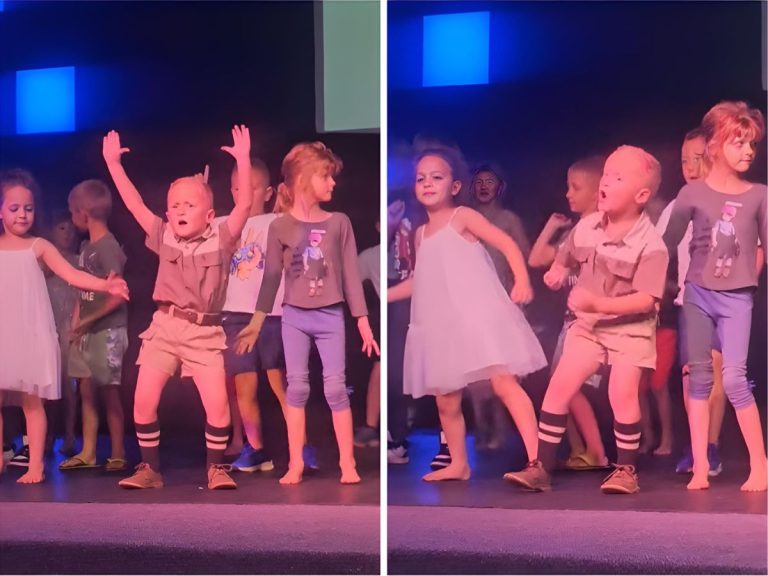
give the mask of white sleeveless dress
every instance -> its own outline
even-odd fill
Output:
[[[23,392],[47,399],[59,399],[61,395],[60,383],[61,365],[58,337],[51,305],[44,276],[32,247],[34,243],[29,248],[22,250],[0,250],[0,391],[6,392],[5,404],[19,403],[21,396],[12,392]]]
[[[404,365],[404,392],[416,398],[426,395],[446,394],[466,387],[470,383],[503,374],[523,376],[545,367],[547,362],[539,342],[520,309],[509,297],[499,280],[489,254],[480,242],[469,242],[453,228],[453,215],[448,224],[428,237],[422,236],[414,272],[410,327],[407,335]]]

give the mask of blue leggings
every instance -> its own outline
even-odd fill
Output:
[[[312,341],[316,344],[323,365],[324,393],[331,411],[341,411],[349,408],[350,404],[346,389],[345,362],[345,324],[342,304],[316,309],[303,309],[284,304],[282,322],[282,335],[285,358],[287,383],[286,399],[288,406],[305,408],[310,393],[309,372],[309,358]]]
[[[713,384],[713,372],[711,350],[715,330],[722,346],[724,390],[734,408],[738,410],[749,406],[755,402],[746,374],[746,369],[751,327],[754,290],[750,288],[730,291],[714,291],[686,282],[683,305],[686,327],[686,342],[690,375],[689,396],[694,399],[705,400],[709,398]]]

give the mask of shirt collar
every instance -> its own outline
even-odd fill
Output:
[[[625,233],[623,237],[612,239],[606,238],[605,243],[612,243],[617,244],[622,243],[631,248],[636,248],[645,241],[649,226],[653,226],[645,210],[644,210],[629,231]],[[607,222],[607,216],[601,212],[600,217],[595,219],[593,227],[595,230],[599,230],[604,233]]]

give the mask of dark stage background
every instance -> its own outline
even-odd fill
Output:
[[[108,2],[11,2],[0,16],[0,70],[3,79],[2,134],[0,141],[0,167],[27,167],[44,188],[43,211],[66,207],[67,192],[83,178],[100,178],[112,184],[101,157],[101,137],[110,129],[117,129],[131,153],[123,158],[127,170],[152,210],[163,215],[168,184],[178,177],[201,171],[209,163],[217,213],[226,214],[232,208],[229,177],[233,161],[219,146],[231,144],[231,125],[242,122],[250,127],[254,153],[262,157],[270,167],[274,186],[279,182],[280,161],[294,143],[321,139],[343,158],[345,166],[328,209],[346,212],[353,222],[359,250],[379,243],[375,226],[379,211],[379,134],[318,134],[315,130],[315,63],[314,10],[311,2]],[[77,69],[76,133],[14,136],[12,77],[16,70],[75,65]],[[110,226],[127,254],[126,278],[130,286],[129,345],[123,375],[126,421],[131,421],[139,333],[148,325],[154,308],[151,298],[158,259],[144,247],[143,234],[116,194]],[[171,380],[162,401],[160,416],[164,432],[202,432],[203,411],[191,382]],[[356,412],[362,406],[371,361],[360,357],[359,337],[351,324],[348,340],[348,383],[359,391],[352,397]],[[309,418],[331,419],[316,380]],[[277,402],[263,385],[267,407],[266,421],[279,420]]]
[[[412,177],[404,159],[415,136],[421,134],[458,144],[471,166],[493,160],[505,170],[508,184],[507,206],[522,217],[532,244],[552,211],[568,213],[565,199],[567,167],[577,159],[596,153],[608,153],[623,143],[644,147],[662,162],[663,180],[658,202],[650,209],[656,216],[684,183],[680,168],[680,147],[685,133],[697,126],[706,111],[720,100],[744,100],[766,113],[762,27],[765,15],[759,2],[393,2],[388,3],[388,115],[390,195],[412,194]],[[422,19],[424,15],[490,11],[489,84],[422,88]],[[766,399],[766,285],[764,272],[756,298],[748,374],[757,381],[756,394],[763,416]],[[541,272],[531,271],[537,296],[527,313],[533,325],[548,326],[544,349],[551,354],[566,304],[541,284]],[[766,183],[766,148],[764,139],[748,178]],[[529,378],[531,392],[540,403],[547,376]],[[432,402],[424,402],[422,425],[437,425]],[[681,424],[681,434],[687,434],[682,408],[676,418]],[[725,424],[724,431],[738,435],[735,421]],[[679,382],[671,385],[679,396]]]

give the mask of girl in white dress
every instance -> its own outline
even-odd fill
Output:
[[[47,424],[42,399],[60,399],[60,356],[57,332],[41,263],[68,283],[84,290],[109,292],[128,299],[128,287],[124,280],[111,275],[104,280],[73,268],[51,243],[30,233],[35,217],[35,204],[33,192],[37,187],[30,174],[22,170],[12,170],[0,176],[0,216],[3,232],[0,236],[0,409],[4,403],[21,405],[25,415],[29,440],[30,458],[28,471],[17,480],[21,483],[38,483],[44,480],[43,455]],[[0,410],[0,441],[2,441],[2,414]],[[0,474],[4,470],[0,459]]]
[[[494,390],[509,411],[523,439],[529,460],[537,458],[537,422],[531,401],[516,379],[546,366],[546,360],[538,340],[517,305],[532,301],[533,294],[522,253],[515,242],[476,211],[454,205],[454,198],[461,190],[461,182],[454,176],[456,163],[451,150],[441,149],[422,152],[416,167],[415,194],[428,213],[428,222],[416,231],[416,264],[413,277],[388,290],[388,302],[412,297],[411,321],[406,342],[404,374],[404,392],[416,398],[435,394],[441,423],[452,459],[450,466],[425,475],[424,481],[467,480],[470,476],[465,443],[465,424],[461,409],[462,391],[469,383],[490,378]],[[515,278],[514,286],[510,294],[506,293],[498,278],[493,264],[481,241],[496,248],[506,256]]]

